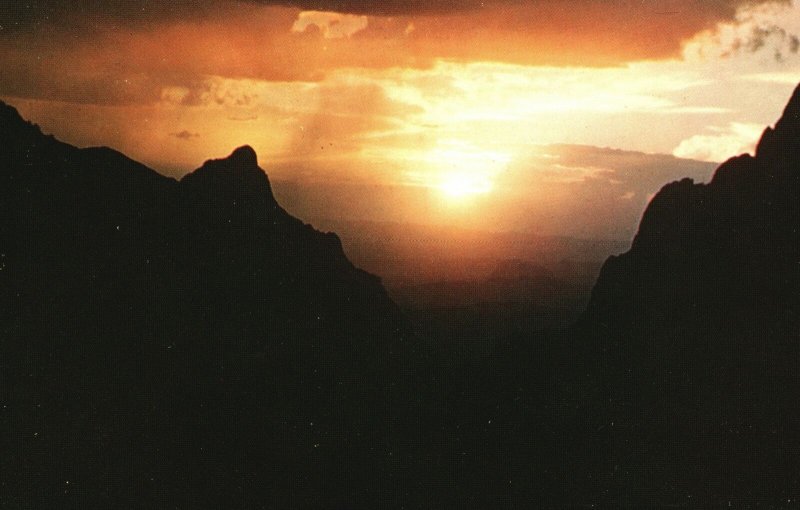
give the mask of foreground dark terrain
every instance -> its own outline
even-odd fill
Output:
[[[800,495],[800,417],[798,413],[800,344],[798,317],[800,258],[800,91],[796,91],[778,124],[764,132],[754,157],[746,154],[725,162],[706,186],[686,180],[666,185],[648,207],[630,251],[606,262],[579,330],[587,340],[598,378],[594,427],[598,451],[603,451],[602,487],[609,501],[616,503],[679,505],[754,505],[793,506]]]
[[[0,508],[293,508],[326,509],[423,508],[634,508],[791,507],[800,495],[800,451],[798,301],[800,205],[800,93],[796,93],[776,127],[765,132],[755,156],[739,156],[722,165],[707,185],[686,180],[666,185],[651,201],[629,252],[607,260],[587,303],[584,267],[575,279],[518,259],[491,270],[480,283],[410,284],[393,290],[404,311],[391,301],[377,278],[352,266],[335,234],[323,234],[287,214],[276,202],[253,150],[243,146],[225,159],[209,161],[179,182],[164,177],[110,149],[77,149],[44,135],[5,104],[0,112]]]
[[[0,206],[2,343],[0,349],[2,447],[0,505],[4,508],[319,508],[372,507],[386,497],[389,418],[390,351],[407,336],[408,326],[375,278],[350,265],[335,234],[322,234],[285,213],[274,201],[267,178],[257,166],[255,152],[244,146],[223,160],[210,161],[179,182],[165,178],[109,149],[79,150],[42,135],[37,128],[22,121],[13,109],[3,105],[0,111]]]

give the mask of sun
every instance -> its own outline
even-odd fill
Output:
[[[470,144],[450,141],[446,144],[441,144],[433,150],[429,151],[425,159],[430,169],[428,185],[437,189],[447,198],[451,200],[462,201],[467,198],[490,193],[494,188],[494,180],[505,168],[510,160],[509,155],[502,152],[483,149]]]
[[[493,185],[491,181],[487,178],[467,173],[452,172],[444,175],[438,187],[445,196],[455,199],[464,198],[473,195],[485,194],[492,191]]]

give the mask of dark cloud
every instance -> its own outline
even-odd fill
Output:
[[[797,35],[788,32],[783,28],[777,25],[769,25],[767,26],[756,26],[752,28],[749,37],[736,39],[728,55],[734,53],[742,51],[746,51],[754,53],[769,47],[773,50],[774,57],[778,61],[783,61],[785,53],[796,54],[800,48],[800,40]]]
[[[12,34],[21,30],[26,31],[40,27],[59,26],[67,25],[77,29],[89,28],[99,25],[132,25],[149,24],[155,21],[207,17],[218,11],[218,4],[208,0],[154,0],[143,2],[124,0],[81,0],[77,1],[63,0],[31,0],[16,2],[7,2],[0,10],[0,33]]]
[[[125,23],[148,23],[159,20],[208,17],[225,10],[229,11],[250,4],[379,16],[427,15],[461,13],[466,11],[523,8],[529,12],[535,12],[537,8],[554,6],[568,15],[581,17],[583,12],[600,6],[608,10],[633,16],[695,16],[698,12],[709,18],[728,19],[740,6],[759,3],[787,3],[788,0],[645,0],[471,0],[254,0],[217,2],[210,0],[152,0],[145,2],[125,0],[84,0],[80,1],[62,0],[30,0],[23,2],[8,2],[0,11],[0,25],[5,31],[42,24],[74,23],[76,19],[83,19],[89,24],[106,22]]]
[[[232,116],[228,117],[228,121],[229,120],[240,122],[247,122],[256,120],[260,119],[258,115],[245,115],[241,116]]]
[[[0,10],[0,95],[91,104],[151,104],[161,99],[164,89],[180,87],[187,91],[180,99],[184,107],[199,104],[211,95],[204,85],[206,77],[215,76],[271,81],[320,81],[339,68],[385,69],[395,67],[428,68],[438,59],[457,61],[495,61],[531,65],[563,65],[604,66],[645,59],[657,59],[679,56],[682,41],[718,22],[733,20],[737,7],[769,0],[482,0],[407,0],[279,0],[221,1],[201,0],[99,1],[34,0],[10,3]],[[300,9],[330,10],[370,15],[367,26],[348,37],[327,40],[314,23],[301,33],[291,32]],[[769,26],[739,45],[755,48],[766,40],[782,40],[779,58],[798,51],[800,43],[796,37]],[[242,95],[235,97],[214,97],[217,102],[245,106],[253,99]]]
[[[346,13],[379,16],[447,14],[475,10],[490,10],[498,8],[516,8],[521,7],[534,10],[538,7],[554,6],[577,17],[581,17],[581,12],[588,7],[601,6],[609,10],[621,13],[626,12],[631,15],[684,16],[699,12],[705,13],[711,17],[728,18],[741,6],[750,4],[769,3],[788,3],[788,0],[551,0],[250,0],[255,3],[296,7],[306,10],[330,11]]]
[[[182,130],[182,131],[170,133],[170,135],[181,140],[190,140],[199,137],[199,133],[193,132],[186,130]]]
[[[414,15],[443,14],[464,11],[504,3],[508,4],[521,3],[517,0],[385,0],[292,0],[264,1],[253,0],[257,3],[266,4],[276,4],[308,10],[328,11],[346,13],[378,16],[397,15]]]
[[[39,25],[73,23],[81,17],[88,24],[108,22],[134,24],[157,21],[206,17],[222,10],[230,11],[247,5],[276,6],[307,10],[326,11],[377,16],[446,14],[505,4],[520,4],[519,0],[318,0],[225,0],[221,1],[207,0],[151,0],[144,2],[125,0],[85,0],[81,1],[61,0],[35,0],[23,2],[10,2],[0,10],[0,26],[6,31]]]

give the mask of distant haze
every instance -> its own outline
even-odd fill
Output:
[[[444,200],[439,190],[418,186],[367,184],[359,182],[320,182],[308,183],[272,179],[277,198],[294,214],[324,229],[332,223],[368,221],[447,226],[493,232],[517,232],[548,236],[568,236],[589,239],[630,240],[636,231],[639,219],[650,198],[666,183],[686,177],[692,178],[697,182],[708,182],[716,164],[675,158],[671,156],[579,146],[560,145],[534,147],[526,159],[508,168],[498,176],[492,192],[455,201]]]

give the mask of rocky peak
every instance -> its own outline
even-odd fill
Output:
[[[277,203],[272,193],[270,182],[265,172],[258,165],[256,151],[251,147],[246,145],[238,148],[225,158],[208,160],[198,169],[184,177],[181,182],[183,187],[206,202],[223,203],[231,205],[245,206],[249,204],[261,207],[266,206],[270,209],[278,207]]]
[[[244,145],[234,150],[226,159],[233,165],[243,168],[252,168],[258,166],[257,159],[257,155],[254,149],[248,145]]]

